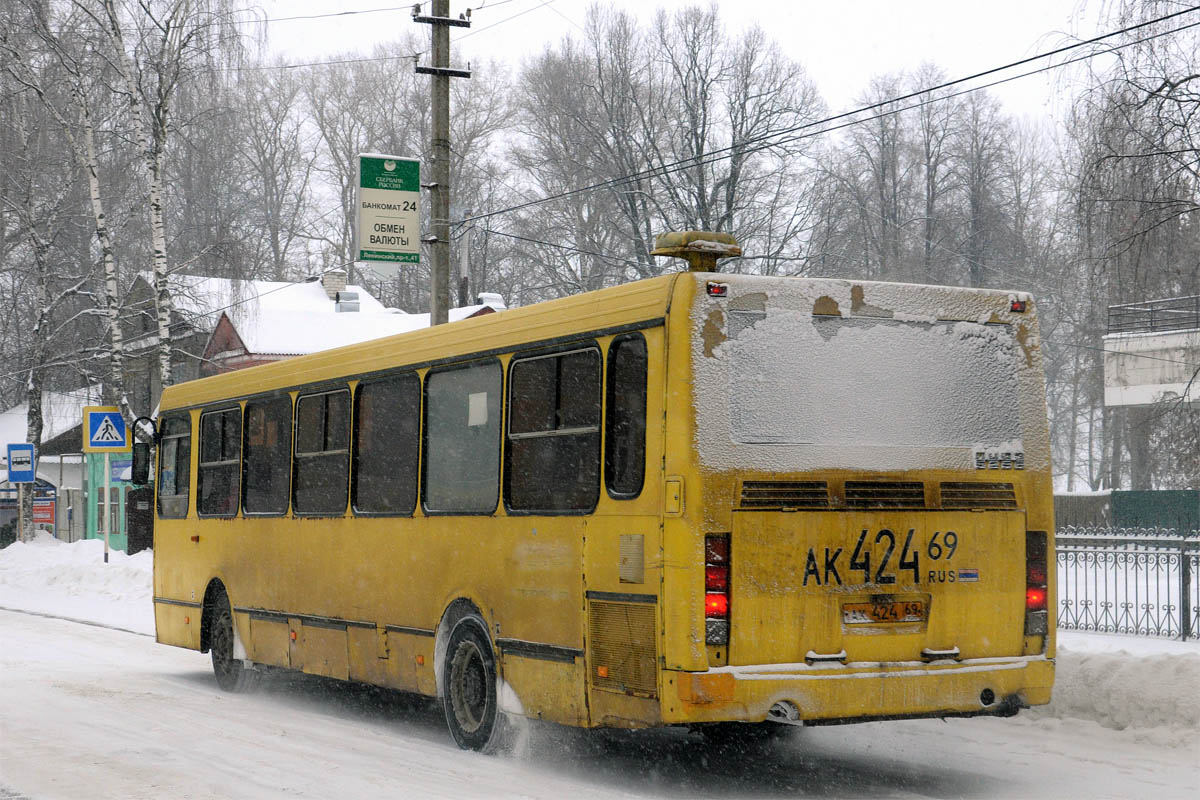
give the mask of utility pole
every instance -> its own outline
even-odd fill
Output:
[[[431,17],[419,16],[420,6],[414,6],[414,21],[432,25],[431,67],[415,66],[417,74],[431,74],[432,114],[432,127],[431,138],[432,183],[427,185],[431,192],[431,233],[422,240],[431,244],[431,326],[448,322],[450,290],[449,281],[450,234],[449,229],[450,187],[450,134],[449,87],[451,77],[470,78],[470,70],[450,69],[449,27],[469,27],[471,22],[467,18],[451,19],[449,15],[449,0],[432,0]]]

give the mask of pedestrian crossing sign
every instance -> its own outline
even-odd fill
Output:
[[[83,451],[88,453],[111,452],[127,452],[131,450],[128,432],[123,416],[117,407],[99,406],[91,406],[83,408]]]

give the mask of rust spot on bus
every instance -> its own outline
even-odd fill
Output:
[[[826,295],[821,295],[814,303],[812,312],[814,316],[842,316],[837,301]]]
[[[865,300],[865,294],[861,285],[854,285],[851,290],[852,313],[858,316],[876,317],[885,318],[893,318],[895,312],[869,304]]]
[[[724,313],[719,309],[711,309],[705,321],[701,333],[705,358],[712,358],[714,349],[726,340]]]
[[[1025,357],[1026,367],[1033,367],[1033,351],[1034,347],[1030,340],[1030,333],[1027,325],[1023,324],[1018,324],[1015,338],[1023,350]]]

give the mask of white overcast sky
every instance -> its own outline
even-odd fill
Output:
[[[950,78],[965,76],[1060,46],[1070,36],[1085,38],[1096,35],[1099,0],[1031,0],[743,0],[718,2],[723,20],[731,31],[753,23],[762,26],[790,57],[801,62],[834,112],[850,109],[872,75],[915,68],[925,60],[938,64]],[[261,8],[270,18],[349,11],[384,10],[322,19],[272,22],[269,26],[270,50],[293,62],[322,60],[338,53],[369,50],[374,43],[389,40],[415,28],[425,38],[430,27],[411,22],[411,6],[392,6],[388,0],[267,0]],[[451,16],[473,8],[471,35],[451,47],[455,66],[497,57],[518,69],[522,59],[569,35],[581,36],[589,0],[450,0]],[[993,89],[1010,112],[1037,117],[1054,116],[1052,97],[1057,88],[1052,73],[1018,80]],[[606,0],[648,22],[657,8],[672,9],[697,3],[684,0]],[[451,41],[469,30],[454,28]]]

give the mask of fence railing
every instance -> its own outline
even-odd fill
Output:
[[[1069,630],[1081,630],[1200,640],[1200,531],[1181,533],[1170,529],[1080,528],[1067,527],[1056,532],[1058,588],[1058,628]]]
[[[1200,295],[1109,306],[1107,332],[1111,334],[1118,333],[1143,333],[1188,330],[1200,328]]]

